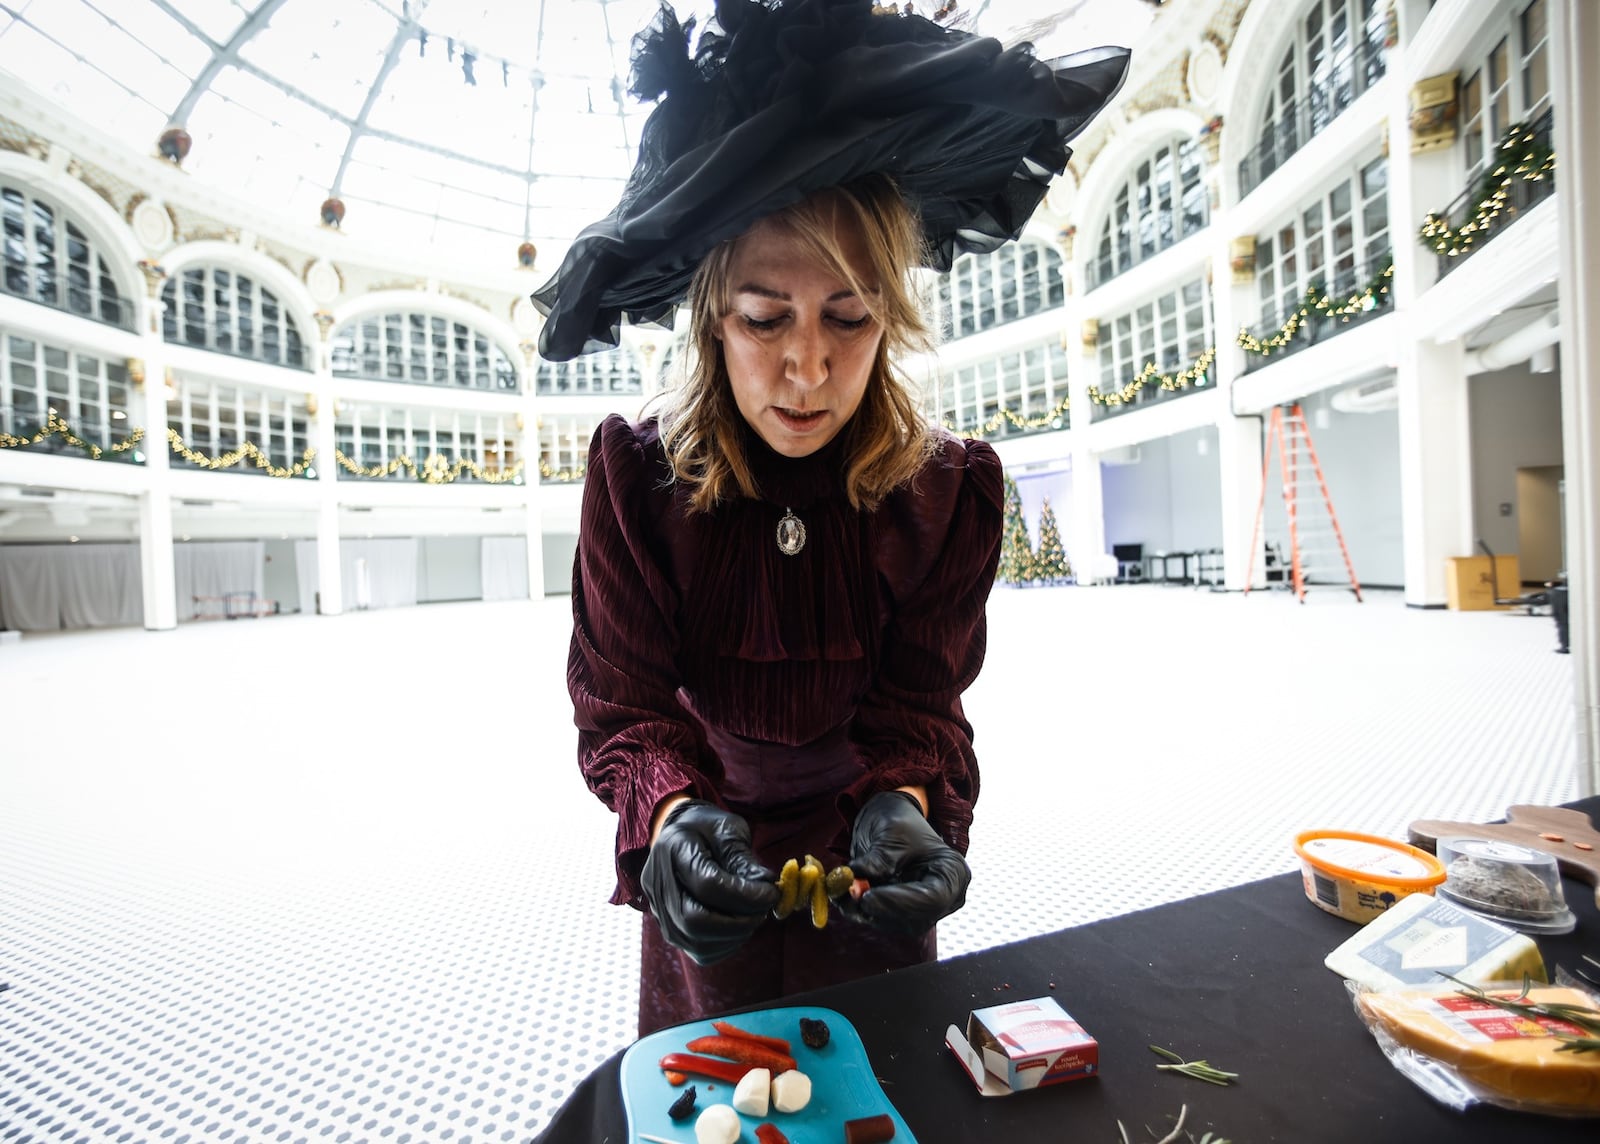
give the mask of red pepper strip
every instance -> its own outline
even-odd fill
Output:
[[[785,1039],[748,1032],[726,1021],[719,1020],[712,1023],[717,1032],[725,1036],[738,1038],[758,1043],[783,1054],[792,1055],[791,1043]]]
[[[757,1066],[683,1053],[673,1052],[660,1058],[659,1067],[666,1071],[702,1076],[735,1084],[748,1072]]]
[[[759,1144],[790,1144],[789,1140],[776,1125],[769,1123],[761,1123],[754,1131]]]
[[[736,1037],[720,1036],[699,1037],[689,1041],[686,1047],[693,1053],[703,1053],[744,1063],[752,1066],[769,1068],[775,1074],[797,1068],[795,1059],[786,1053],[781,1053],[758,1043]]]

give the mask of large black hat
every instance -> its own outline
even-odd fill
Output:
[[[921,218],[932,268],[946,271],[957,253],[990,251],[1018,235],[1071,154],[1067,144],[1116,93],[1126,73],[1130,53],[1121,47],[1097,48],[1049,61],[1035,59],[1030,44],[1011,47],[918,16],[874,9],[873,0],[717,0],[715,21],[690,49],[694,22],[681,23],[665,0],[656,18],[634,41],[632,91],[641,99],[661,98],[642,131],[638,161],[613,212],[580,232],[553,278],[531,297],[547,319],[538,345],[542,357],[554,361],[617,345],[621,318],[670,326],[675,306],[684,299],[696,266],[718,244],[815,191],[877,173],[889,175]]]

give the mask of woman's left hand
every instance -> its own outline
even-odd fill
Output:
[[[866,800],[853,826],[850,866],[855,875],[873,885],[858,901],[840,903],[847,916],[887,929],[921,933],[962,906],[972,873],[961,853],[947,845],[923,816],[918,800],[909,791],[883,791]]]

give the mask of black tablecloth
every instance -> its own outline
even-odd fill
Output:
[[[1600,1140],[1596,1121],[1529,1116],[1481,1106],[1459,1114],[1436,1103],[1396,1072],[1354,1013],[1342,979],[1321,964],[1325,955],[1355,932],[1354,926],[1309,904],[1298,874],[1289,874],[981,952],[785,999],[783,1003],[830,1006],[847,1016],[859,1031],[884,1090],[922,1144],[977,1141],[1116,1142],[1119,1119],[1135,1141],[1146,1140],[1145,1125],[1164,1136],[1183,1103],[1196,1140],[1209,1130],[1237,1144],[1344,1142],[1367,1144],[1512,1144]],[[1054,997],[1101,1042],[1101,1076],[1001,1098],[981,1098],[943,1041],[947,1024],[963,1025],[969,1009],[1045,994]],[[620,1144],[628,1139],[618,1082],[619,1053],[581,1083],[538,1140],[540,1144]],[[1584,952],[1600,959],[1600,919],[1593,888],[1568,878],[1564,890],[1580,922],[1574,934],[1537,939],[1548,966],[1575,968]],[[1226,1089],[1158,1070],[1150,1043],[1240,1074],[1240,1082]],[[1571,804],[1600,822],[1600,797]]]

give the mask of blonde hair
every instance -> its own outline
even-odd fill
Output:
[[[892,182],[879,176],[818,192],[762,221],[786,231],[809,257],[851,288],[883,331],[861,406],[841,432],[845,440],[845,490],[852,507],[872,509],[919,471],[936,444],[909,382],[893,364],[903,353],[931,348],[934,340],[920,309],[910,273],[922,255],[923,239],[919,223]],[[743,446],[742,425],[717,333],[732,306],[730,270],[737,238],[716,246],[698,267],[690,289],[691,320],[684,371],[660,415],[661,438],[674,479],[691,487],[690,510],[705,512],[736,495],[753,498],[761,495]],[[849,226],[860,235],[867,262],[866,276],[858,275],[846,256],[840,233]]]

